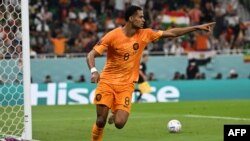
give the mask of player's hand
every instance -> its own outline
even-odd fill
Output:
[[[91,83],[98,83],[100,79],[100,76],[98,72],[96,71],[97,72],[93,72],[91,78]]]
[[[199,25],[195,28],[198,28],[200,30],[205,30],[203,31],[211,32],[212,28],[215,24],[215,22],[212,22],[210,23]]]

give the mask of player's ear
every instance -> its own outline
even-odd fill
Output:
[[[129,22],[130,20],[132,23],[133,19],[133,16],[130,16],[129,18]]]

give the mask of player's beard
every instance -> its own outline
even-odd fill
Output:
[[[132,26],[133,28],[139,30],[137,29],[142,29],[143,28],[143,24],[141,27],[139,24],[132,24]]]

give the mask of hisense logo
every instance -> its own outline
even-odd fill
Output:
[[[48,84],[47,85],[47,89],[45,90],[40,90],[39,88],[39,84],[33,84],[31,85],[31,89],[32,105],[57,105],[76,104],[88,104],[92,101],[94,93],[95,90],[90,91],[88,88],[75,88],[69,89],[67,83],[60,83],[58,84],[54,83],[50,83]]]
[[[33,84],[31,85],[31,89],[32,105],[56,105],[77,104],[89,104],[93,103],[93,101],[95,94],[95,89],[82,86],[73,88],[68,86],[70,85],[66,83],[50,83],[48,84]],[[178,102],[179,100],[180,94],[179,90],[175,87],[171,86],[163,86],[158,89],[155,87],[151,87],[151,93],[145,94],[143,94],[142,98],[143,102]],[[132,98],[132,102],[134,102],[138,94],[134,93]],[[70,84],[71,86],[75,84]]]

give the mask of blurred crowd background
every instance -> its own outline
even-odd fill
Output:
[[[29,2],[30,22],[30,31],[31,55],[34,56],[41,54],[47,54],[59,56],[63,56],[66,54],[78,54],[83,55],[91,50],[98,40],[107,32],[119,26],[124,25],[125,21],[123,17],[124,11],[128,5],[137,5],[143,8],[145,12],[145,17],[146,21],[145,26],[150,28],[164,30],[175,27],[182,26],[187,26],[201,24],[215,21],[216,25],[212,33],[197,32],[189,34],[180,38],[172,40],[165,39],[154,44],[150,44],[147,48],[150,54],[163,55],[180,55],[185,54],[190,51],[199,50],[215,50],[219,53],[237,53],[242,51],[242,49],[249,47],[249,36],[245,35],[249,33],[248,26],[250,25],[247,21],[250,19],[249,14],[249,1],[245,0],[32,0]],[[8,49],[9,45],[12,41],[13,35],[8,34],[10,29],[7,25],[16,24],[11,21],[20,15],[11,14],[7,15],[1,13],[1,21],[2,25],[0,29],[1,33],[0,37],[2,46],[1,51],[6,56],[15,50]],[[166,21],[166,16],[185,17],[187,21],[182,24],[174,21]],[[15,5],[15,0],[13,6],[5,7],[1,5],[1,11],[7,10],[11,11],[19,9]],[[11,33],[18,35],[20,29],[10,28],[16,30]],[[12,45],[18,45],[18,42]],[[244,18],[240,16],[245,15]]]

